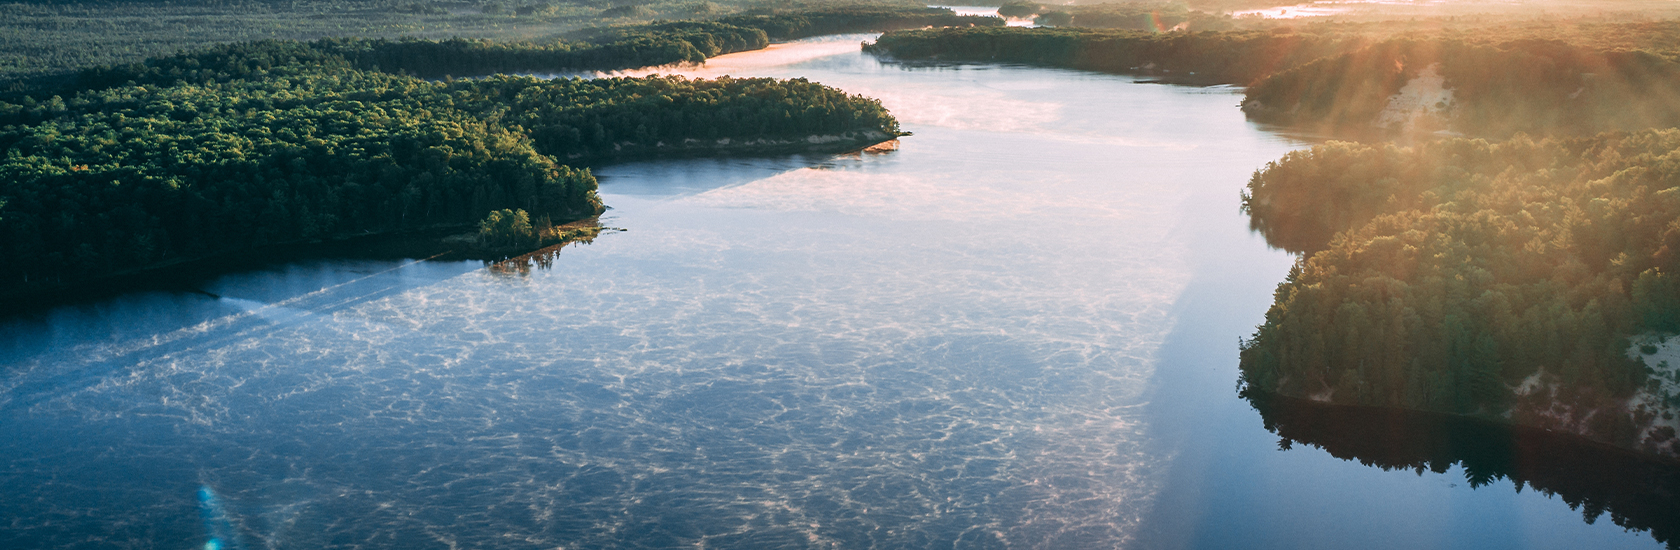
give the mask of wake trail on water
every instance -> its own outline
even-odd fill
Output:
[[[27,396],[42,396],[46,399],[65,393],[67,389],[97,386],[120,368],[147,363],[144,354],[151,353],[155,358],[213,348],[257,331],[278,328],[295,328],[322,322],[357,325],[359,329],[390,329],[376,320],[343,318],[326,313],[350,305],[363,302],[388,290],[384,286],[332,300],[320,300],[336,292],[373,279],[391,274],[437,257],[415,260],[273,303],[219,295],[215,298],[217,302],[235,307],[241,311],[201,322],[195,325],[132,340],[83,344],[59,353],[19,363],[21,367],[8,377],[0,378],[0,410],[20,406],[27,407],[37,404],[39,400]],[[328,301],[316,312],[300,306],[312,301]],[[227,330],[253,320],[264,321],[260,325],[241,329]],[[37,366],[55,363],[61,366],[49,371],[37,371]]]
[[[321,314],[291,306],[327,295],[337,290],[404,269],[438,257],[434,256],[404,263],[390,268],[273,303],[267,303],[222,295],[218,295],[216,301],[239,307],[242,311],[207,320],[192,326],[124,342],[84,344],[64,355],[83,358],[83,364],[110,361],[193,337],[200,336],[254,317],[274,321],[278,324],[295,323],[298,319]],[[360,301],[377,291],[348,297],[323,309],[331,309]]]

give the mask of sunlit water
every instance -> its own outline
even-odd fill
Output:
[[[1498,486],[1471,491],[1459,473],[1380,472],[1306,448],[1283,452],[1234,393],[1236,339],[1256,325],[1291,260],[1247,232],[1236,199],[1250,172],[1300,144],[1244,122],[1236,90],[1139,84],[1115,75],[994,66],[915,68],[881,64],[856,52],[862,37],[838,37],[716,59],[693,75],[801,76],[881,99],[914,134],[892,154],[654,161],[599,168],[610,226],[627,229],[561,252],[549,270],[487,270],[474,263],[311,261],[219,278],[196,294],[137,294],[6,323],[0,339],[0,548],[1199,548],[1652,547],[1649,537],[1602,522],[1590,526],[1559,500]]]

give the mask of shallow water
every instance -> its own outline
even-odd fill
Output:
[[[1256,325],[1291,260],[1246,231],[1236,199],[1250,172],[1303,143],[1245,122],[1236,90],[1133,83],[1128,77],[1017,67],[884,65],[856,51],[863,36],[808,41],[716,59],[692,75],[802,76],[882,100],[914,135],[892,154],[652,161],[598,168],[614,234],[560,251],[547,269],[485,269],[476,263],[313,261],[219,278],[197,294],[142,293],[4,323],[0,339],[0,548],[188,548],[215,541],[224,548],[951,548],[1335,548],[1652,548],[1656,543],[1604,520],[1588,525],[1560,499],[1499,484],[1471,489],[1461,473],[1384,472],[1301,446],[1285,452],[1235,392],[1236,339]]]

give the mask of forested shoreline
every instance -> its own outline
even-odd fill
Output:
[[[1157,32],[1176,30],[1202,31],[1231,29],[1235,27],[1232,16],[1216,8],[1211,12],[1194,9],[1184,2],[1167,2],[1161,3],[1139,2],[1059,5],[1049,5],[1016,0],[1003,3],[999,8],[999,15],[1006,17],[1032,19],[1036,25],[1065,26],[1099,29],[1122,29]]]
[[[904,0],[789,0],[772,4],[751,0],[653,0],[622,5],[562,0],[177,0],[166,2],[113,2],[93,0],[28,0],[0,5],[0,94],[25,94],[35,90],[65,85],[76,73],[88,67],[122,65],[216,45],[272,40],[309,41],[330,38],[449,41],[456,39],[533,46],[570,51],[605,45],[607,36],[654,38],[648,28],[664,22],[700,22],[724,20],[724,24],[765,30],[772,40],[839,32],[868,32],[946,24],[989,24],[983,18],[956,18],[951,12]],[[619,46],[649,47],[683,55],[685,46],[663,39]]]
[[[1292,153],[1255,174],[1243,199],[1253,224],[1272,244],[1304,254],[1277,291],[1265,321],[1241,348],[1241,372],[1245,389],[1338,403],[1463,414],[1562,431],[1673,458],[1679,453],[1674,425],[1680,399],[1669,377],[1629,354],[1636,340],[1648,355],[1659,350],[1646,336],[1680,334],[1680,172],[1680,128],[1578,138],[1518,138],[1504,142],[1452,139],[1406,147],[1335,142]]]
[[[53,95],[128,84],[202,83],[262,77],[276,65],[303,64],[404,74],[430,79],[525,73],[596,72],[677,64],[697,64],[717,55],[762,49],[773,40],[787,40],[826,34],[879,31],[930,26],[1002,26],[1000,18],[958,16],[946,8],[888,8],[863,6],[792,13],[739,15],[712,20],[665,22],[584,30],[574,33],[582,39],[508,42],[458,38],[448,40],[329,38],[306,42],[272,40],[218,45],[132,63],[84,68],[62,85],[12,92],[12,97]]]
[[[887,33],[868,50],[899,60],[1007,62],[1158,76],[1176,83],[1247,85],[1242,109],[1254,120],[1331,133],[1359,133],[1377,129],[1393,135],[1444,130],[1499,139],[1520,132],[1588,135],[1603,131],[1680,126],[1680,53],[1673,48],[1680,24],[1663,22],[1582,24],[1568,32],[1551,32],[1545,27],[1491,27],[1484,33],[1422,29],[1408,31],[1349,24],[1201,32],[1165,32],[1079,28],[1024,29],[1020,28],[937,29]],[[1423,83],[1425,72],[1440,77],[1440,101],[1411,106],[1403,88]]]
[[[1532,39],[1490,44],[1453,40],[1392,39],[1356,51],[1314,61],[1264,78],[1248,89],[1243,105],[1244,111],[1257,121],[1318,127],[1328,131],[1383,125],[1384,110],[1392,110],[1395,96],[1426,72],[1438,74],[1449,97],[1430,110],[1432,128],[1486,137],[1506,137],[1517,133],[1586,135],[1604,131],[1675,127],[1680,124],[1680,65],[1672,57],[1651,51],[1602,48],[1556,40]]]
[[[1272,395],[1250,395],[1249,400],[1260,415],[1265,428],[1281,437],[1280,447],[1312,446],[1338,458],[1389,471],[1449,473],[1456,468],[1470,486],[1480,488],[1505,482],[1514,485],[1518,491],[1537,491],[1565,502],[1589,524],[1605,519],[1629,531],[1648,532],[1653,539],[1669,548],[1680,548],[1680,502],[1672,498],[1680,488],[1680,470],[1668,462],[1561,433],[1452,415],[1381,408],[1333,405]]]
[[[489,213],[515,211],[543,227],[597,215],[603,210],[590,170],[567,165],[674,152],[860,147],[897,136],[899,126],[878,102],[801,79],[573,78],[549,79],[515,76],[433,80],[418,76],[472,67],[481,61],[498,72],[516,66],[534,69],[562,59],[571,67],[669,62],[670,49],[643,50],[625,43],[681,42],[702,56],[767,44],[764,30],[717,23],[658,24],[597,49],[532,48],[479,41],[329,39],[311,42],[267,41],[220,46],[126,65],[88,69],[61,95],[0,102],[0,147],[7,155],[0,167],[0,278],[8,282],[5,301],[95,278],[265,246],[445,227],[471,228]],[[777,32],[834,28],[833,22],[790,24]],[[821,146],[806,141],[824,135]]]
[[[1242,109],[1250,119],[1321,133],[1397,139],[1412,144],[1332,142],[1288,155],[1256,172],[1242,199],[1253,228],[1275,246],[1301,255],[1254,335],[1240,344],[1241,389],[1251,399],[1271,394],[1346,405],[1438,412],[1569,433],[1670,460],[1680,458],[1680,365],[1658,362],[1680,328],[1680,200],[1680,174],[1673,173],[1680,147],[1680,53],[1675,47],[1680,21],[1575,25],[1569,33],[1536,26],[1473,34],[1435,30],[1373,32],[1354,24],[1214,32],[1148,32],[1081,29],[948,29],[887,33],[870,49],[880,55],[909,60],[1011,62],[1159,76],[1175,82],[1247,84]],[[1453,132],[1497,140],[1450,138]]]
[[[1249,395],[1269,393],[1341,404],[1440,412],[1558,430],[1668,458],[1680,456],[1675,417],[1680,408],[1679,378],[1629,353],[1634,347],[1655,354],[1668,335],[1680,334],[1680,236],[1680,202],[1670,201],[1680,179],[1669,167],[1680,151],[1679,21],[1404,29],[1344,23],[1207,32],[1168,32],[1076,28],[942,29],[887,33],[869,50],[894,59],[1022,63],[1158,76],[1171,81],[1246,85],[1242,109],[1250,119],[1335,135],[1391,138],[1414,144],[1332,142],[1286,156],[1255,173],[1242,200],[1253,229],[1301,259],[1278,289],[1265,321],[1241,347],[1242,385]],[[1445,131],[1494,140],[1453,138]]]
[[[924,60],[1019,63],[1119,73],[1174,76],[1188,82],[1212,84],[1250,82],[1290,67],[1368,45],[1371,39],[1358,35],[1289,33],[1254,31],[1176,33],[1080,28],[953,28],[890,32],[866,47],[866,51],[897,60]]]

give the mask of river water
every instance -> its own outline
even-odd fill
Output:
[[[1237,339],[1257,324],[1292,260],[1247,231],[1237,194],[1253,170],[1305,143],[1244,121],[1238,90],[1137,83],[1129,77],[1013,66],[894,66],[859,53],[857,36],[806,41],[716,59],[693,75],[804,77],[882,100],[914,134],[894,153],[652,161],[599,167],[608,225],[626,230],[563,249],[537,267],[486,269],[481,263],[310,261],[214,278],[197,293],[137,293],[4,321],[0,350],[0,548],[544,548],[1660,548],[1604,519],[1590,524],[1560,498],[1499,483],[1472,489],[1461,471],[1381,471],[1302,445],[1286,451],[1235,392]]]

